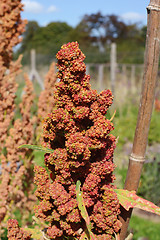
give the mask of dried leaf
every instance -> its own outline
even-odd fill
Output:
[[[151,202],[142,198],[138,196],[137,196],[135,191],[130,191],[122,189],[115,189],[115,193],[116,192],[121,205],[128,211],[130,208],[134,208],[134,207],[150,212],[160,215],[160,208]]]
[[[116,113],[116,110],[115,110],[110,120],[111,121],[113,121],[114,118]]]
[[[43,233],[38,229],[24,228],[22,229],[32,234],[31,237],[32,238],[37,240],[41,240],[43,236]]]
[[[83,232],[80,238],[80,240],[90,240],[91,239],[89,234],[89,237],[88,234],[85,232]]]

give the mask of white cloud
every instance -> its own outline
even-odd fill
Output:
[[[51,12],[49,13],[57,11],[57,8],[53,5],[51,5],[47,10],[47,12]]]
[[[28,0],[23,0],[22,2],[24,5],[24,11],[29,13],[33,13],[35,14],[39,13],[43,11],[43,5],[42,5],[36,1]]]
[[[146,17],[145,15],[137,13],[138,12],[129,12],[122,14],[121,17],[123,20],[134,22],[133,21],[135,22],[140,21],[144,21]]]

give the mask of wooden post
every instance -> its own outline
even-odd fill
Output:
[[[136,71],[135,71],[136,69],[135,65],[131,65],[131,80],[130,78],[131,83],[130,86],[131,84],[131,89],[135,90],[136,86],[136,81],[135,83],[136,77],[135,75]]]
[[[124,64],[123,63],[122,68],[123,82],[126,86],[127,84],[127,66],[128,65]]]
[[[113,43],[111,45],[110,61],[110,68],[111,84],[111,89],[113,94],[114,94],[115,88],[116,72],[117,63],[116,54],[116,45],[117,44]]]
[[[98,83],[99,87],[99,90],[102,91],[103,87],[103,79],[104,65],[103,64],[99,64],[98,67],[98,81],[99,85]]]
[[[144,73],[143,78],[141,99],[140,104],[137,123],[133,145],[132,153],[129,160],[129,164],[128,171],[124,188],[128,190],[133,190],[137,191],[141,174],[142,167],[145,161],[145,157],[147,144],[149,128],[153,105],[155,94],[156,81],[157,77],[159,60],[160,44],[160,0],[150,0],[150,4],[147,8],[148,21],[147,26],[146,47],[144,65]],[[125,239],[130,218],[132,213],[132,208],[129,212],[122,208],[121,215],[122,228],[120,234],[120,239],[123,240]]]
[[[38,73],[36,69],[36,53],[35,49],[32,49],[31,52],[31,70],[29,76],[29,77],[32,82],[35,77],[42,89],[44,89],[44,87],[43,82]]]
[[[86,64],[86,74],[89,75],[90,73],[90,65],[88,64]]]

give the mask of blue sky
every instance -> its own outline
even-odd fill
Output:
[[[131,23],[140,22],[143,24],[147,24],[147,17],[146,8],[150,1],[148,0],[111,0],[113,1],[107,0],[78,0],[80,1],[74,0],[22,0],[22,3],[24,3],[24,11],[22,14],[22,18],[25,18],[29,20],[36,20],[41,26],[45,26],[50,22],[56,21],[67,22],[71,26],[75,27],[80,21],[85,14],[89,14],[96,13],[100,10],[103,15],[110,14],[114,14],[119,16],[127,23]]]

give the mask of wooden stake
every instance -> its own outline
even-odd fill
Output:
[[[90,73],[90,65],[88,64],[86,64],[86,74],[89,75]]]
[[[147,8],[148,21],[147,25],[146,48],[145,54],[144,71],[142,87],[142,91],[140,104],[137,123],[131,156],[130,155],[128,171],[124,188],[128,190],[135,190],[137,191],[141,174],[141,172],[145,159],[146,149],[147,145],[149,128],[153,105],[155,94],[156,81],[157,77],[159,60],[160,42],[160,0],[150,0],[150,4]],[[122,208],[121,215],[120,219],[122,223],[122,228],[120,234],[120,239],[123,240],[125,239],[130,218],[132,213],[132,208],[129,212]]]
[[[36,53],[35,49],[32,49],[31,52],[31,70],[29,76],[29,77],[32,82],[35,77],[41,87],[42,90],[44,90],[44,87],[43,82],[38,73],[36,69]]]
[[[102,91],[103,87],[103,80],[104,66],[103,64],[99,64],[98,67],[98,81],[99,85],[98,83],[99,87],[99,90]]]
[[[131,89],[133,89],[133,91],[135,91],[136,85],[136,67],[134,63],[132,66],[131,64],[131,77],[130,81]]]
[[[111,88],[113,95],[115,91],[116,72],[117,65],[116,52],[116,45],[115,43],[111,43],[111,47],[110,60],[110,67],[111,83]]]

